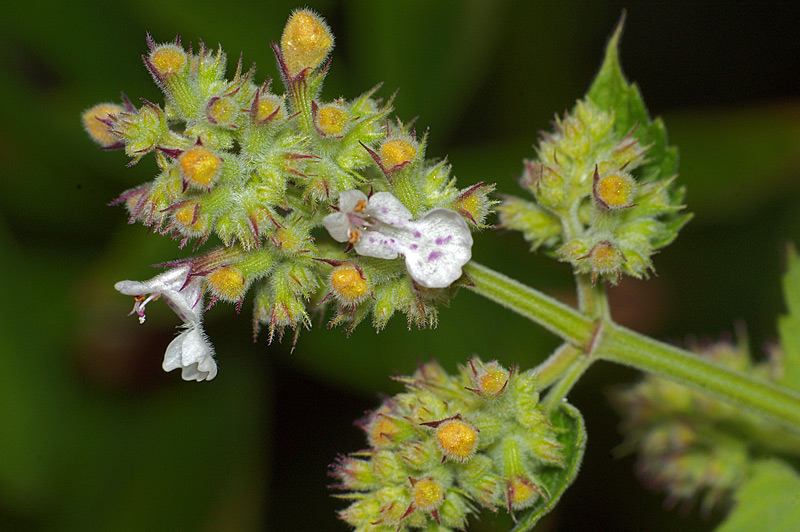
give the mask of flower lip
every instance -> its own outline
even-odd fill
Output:
[[[341,191],[339,198],[339,212],[329,214],[322,222],[336,241],[351,243],[358,254],[378,258],[393,259],[400,255],[404,255],[408,272],[419,285],[430,288],[443,288],[449,286],[462,275],[461,267],[471,259],[472,237],[469,228],[463,218],[457,212],[443,208],[436,208],[423,215],[419,220],[413,221],[411,212],[390,192],[378,192],[368,198],[363,192],[357,190]]]
[[[162,366],[165,371],[182,368],[182,379],[187,380],[211,380],[217,375],[217,367],[214,357],[214,351],[201,326],[203,307],[201,301],[203,294],[203,277],[190,277],[190,265],[185,265],[171,269],[147,281],[121,281],[115,284],[115,289],[126,295],[134,296],[135,302],[132,312],[138,314],[140,323],[145,322],[145,308],[148,302],[162,298],[168,305],[183,321],[185,330],[174,339],[167,348]]]
[[[198,323],[187,324],[187,328],[170,343],[166,350],[162,368],[168,372],[178,368],[182,369],[181,373],[182,379],[188,381],[192,380],[199,381],[214,379],[217,373],[217,366],[213,356],[214,350]]]

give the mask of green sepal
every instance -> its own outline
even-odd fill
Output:
[[[618,48],[625,20],[624,13],[606,48],[604,61],[586,96],[601,109],[614,111],[614,130],[621,135],[625,135],[634,130],[632,134],[644,146],[650,146],[647,156],[649,161],[641,166],[639,182],[649,182],[659,178],[668,178],[676,173],[678,161],[677,149],[667,145],[667,135],[662,119],[651,120],[637,85],[628,83],[621,68]]]
[[[753,465],[751,476],[736,493],[737,504],[732,512],[715,532],[748,532],[756,530],[763,530],[773,532],[795,532],[800,521],[800,477],[797,472],[785,462],[774,459],[758,461]]]
[[[558,440],[563,446],[562,452],[565,459],[563,468],[546,468],[537,474],[537,480],[545,492],[549,494],[547,499],[542,498],[521,516],[510,532],[522,532],[532,529],[540,519],[554,508],[562,495],[575,479],[579,470],[585,450],[586,438],[586,431],[583,419],[579,411],[573,406],[565,402],[550,415],[550,421],[558,433]]]
[[[780,337],[780,342],[783,353],[783,373],[778,382],[795,390],[800,390],[800,261],[795,246],[789,246],[787,254],[787,271],[783,279],[783,288],[788,314],[778,318],[778,329]]]

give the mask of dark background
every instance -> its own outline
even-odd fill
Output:
[[[152,305],[145,327],[126,315],[132,302],[112,290],[115,280],[151,278],[150,265],[183,255],[169,239],[146,234],[142,226],[126,226],[124,210],[104,206],[123,190],[151,179],[156,169],[152,157],[129,169],[121,152],[99,152],[81,130],[80,112],[99,101],[118,101],[120,89],[134,99],[163,100],[142,64],[146,30],[158,40],[222,43],[232,66],[239,54],[260,66],[256,78],[277,77],[269,42],[278,39],[294,2],[140,0],[136,2],[18,2],[0,19],[0,448],[0,529],[30,531],[148,531],[348,530],[334,515],[345,503],[330,497],[326,472],[334,457],[366,445],[353,421],[399,387],[388,376],[413,371],[417,361],[435,357],[450,371],[473,355],[532,368],[558,344],[539,328],[466,291],[441,312],[437,331],[408,331],[401,315],[378,335],[365,323],[350,337],[322,326],[303,333],[293,354],[286,343],[251,342],[250,303],[237,317],[233,306],[217,305],[208,313],[206,328],[217,349],[220,375],[210,383],[187,383],[159,369],[164,350],[174,333],[175,317],[165,306]],[[723,11],[702,3],[644,2],[454,2],[309,1],[329,22],[338,40],[324,96],[353,98],[382,80],[384,97],[399,87],[397,115],[406,120],[418,115],[418,129],[430,128],[429,156],[448,156],[462,187],[480,181],[496,182],[501,192],[522,194],[514,182],[540,130],[583,95],[600,64],[604,45],[625,7],[628,15],[620,52],[627,76],[638,82],[652,114],[663,116],[672,142],[681,149],[680,181],[688,187],[687,204],[696,216],[675,243],[654,258],[658,274],[646,282],[627,279],[611,292],[614,317],[635,329],[677,343],[728,336],[741,319],[756,352],[775,339],[775,316],[783,311],[779,284],[786,244],[800,235],[800,77],[798,69],[798,9],[791,3],[728,3]],[[719,514],[702,520],[697,511],[663,510],[663,495],[647,492],[634,476],[632,458],[614,459],[618,418],[604,400],[609,389],[636,378],[632,371],[604,364],[593,367],[570,397],[587,418],[589,446],[582,474],[541,529],[643,531],[710,530]],[[476,236],[475,259],[569,302],[574,288],[568,266],[529,253],[519,234],[488,231]],[[470,531],[508,530],[510,521],[487,514]]]

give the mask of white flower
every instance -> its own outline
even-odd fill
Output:
[[[144,282],[126,280],[115,284],[115,289],[126,295],[134,296],[135,304],[131,314],[136,313],[141,324],[145,322],[145,306],[151,301],[162,298],[183,321],[185,330],[172,341],[167,348],[162,366],[165,371],[182,368],[182,379],[187,380],[211,380],[218,374],[213,348],[202,330],[202,314],[203,278],[195,277],[188,281],[190,266],[186,265],[172,269]]]
[[[357,190],[350,190],[339,193],[339,212],[329,214],[323,219],[323,223],[333,238],[340,242],[350,242],[360,255],[393,260],[400,254],[405,256],[406,268],[413,279],[420,285],[431,288],[443,288],[448,286],[462,275],[461,267],[470,260],[473,240],[468,226],[459,214],[449,209],[436,208],[426,213],[419,220],[411,221],[412,214],[393,194],[386,192],[378,192],[369,197]]]

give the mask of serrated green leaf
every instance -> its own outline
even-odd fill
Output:
[[[737,504],[733,511],[715,532],[747,532],[758,531],[781,532],[796,532],[800,526],[800,477],[794,469],[784,462],[774,459],[757,462],[753,467],[753,474],[736,493]]]
[[[613,111],[615,116],[614,130],[620,135],[624,135],[633,130],[633,135],[643,146],[650,146],[648,153],[649,162],[641,167],[641,181],[646,182],[669,177],[676,173],[678,160],[677,148],[667,145],[666,129],[661,119],[651,120],[639,90],[636,84],[630,84],[624,76],[619,59],[619,44],[625,19],[624,13],[606,48],[604,61],[586,96],[600,108]]]
[[[537,474],[537,479],[540,480],[550,495],[549,499],[542,499],[519,519],[511,532],[522,532],[532,529],[538,521],[555,507],[563,493],[572,483],[576,477],[584,454],[586,439],[586,432],[583,419],[578,409],[567,403],[563,403],[560,408],[550,415],[550,421],[556,429],[562,431],[558,438],[561,444],[564,445],[563,452],[566,458],[566,466],[561,469],[553,469]]]
[[[778,327],[783,353],[783,374],[778,382],[795,390],[800,390],[800,261],[796,250],[792,245],[787,252],[787,271],[783,279],[784,296],[788,311],[787,315],[778,318]]]

